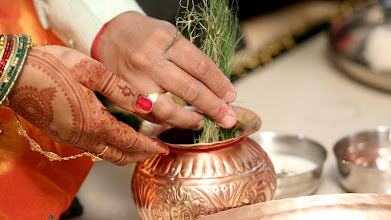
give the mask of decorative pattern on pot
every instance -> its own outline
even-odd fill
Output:
[[[194,144],[188,147],[171,146],[170,154],[166,156],[158,155],[148,160],[138,162],[133,173],[132,190],[136,205],[140,214],[143,219],[194,219],[229,209],[245,205],[268,201],[274,198],[276,186],[276,176],[273,165],[267,154],[258,144],[246,136],[260,129],[261,119],[253,113],[245,109],[236,107],[235,110],[239,118],[244,125],[242,136],[225,141],[206,144]]]

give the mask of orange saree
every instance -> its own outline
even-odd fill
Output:
[[[85,157],[67,161],[57,161],[51,162],[43,155],[31,150],[28,141],[17,133],[17,125],[11,110],[4,109],[0,109],[0,219],[51,219],[49,218],[58,219],[65,210],[69,207],[93,163],[89,158]],[[34,43],[40,45],[53,44],[62,45],[60,41],[49,31],[43,30],[40,24],[33,5],[32,0],[0,0],[0,33],[8,33],[12,34],[23,33],[29,34],[32,38]],[[21,123],[31,138],[32,138],[46,151],[51,151],[56,153],[63,157],[77,154],[81,152],[74,149],[54,142],[47,137],[36,128],[20,117]]]

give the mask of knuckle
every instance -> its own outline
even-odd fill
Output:
[[[176,35],[176,29],[171,26],[171,24],[164,24],[157,27],[152,31],[152,37],[155,39],[163,40],[164,42],[168,42],[173,39]],[[164,22],[167,23],[169,22]]]
[[[149,47],[139,46],[138,48],[131,53],[129,53],[129,55],[125,67],[126,65],[126,70],[127,72],[129,68],[131,70],[136,70],[145,72],[152,71],[151,75],[152,74],[154,69],[157,69],[164,66],[164,59],[158,54],[156,54],[156,51],[152,51],[147,48]]]
[[[192,83],[188,81],[185,81],[182,85],[180,89],[180,91],[183,91],[182,96],[186,101],[191,102],[195,101],[200,95],[201,93],[201,86],[196,83]]]
[[[139,149],[139,148],[141,144],[140,139],[137,137],[130,137],[132,138],[128,138],[127,142],[128,146],[125,147],[124,150],[129,151],[133,151]]]
[[[200,77],[205,78],[209,75],[210,69],[211,67],[211,63],[206,59],[201,59],[197,62],[196,68],[196,72]]]
[[[131,62],[132,66],[139,68],[145,68],[149,66],[150,60],[146,54],[141,50],[137,50],[129,54],[129,59],[127,59]]]
[[[208,115],[213,118],[215,118],[219,116],[220,112],[220,106],[214,106],[211,111],[209,111]]]
[[[185,122],[183,126],[185,128],[193,129],[197,129],[199,126],[199,120],[190,120],[192,119],[185,121]]]
[[[127,163],[127,158],[128,158],[126,153],[125,152],[121,152],[121,153],[118,159],[112,162],[114,164],[118,166],[123,166],[129,163]]]
[[[175,109],[174,105],[170,104],[171,105],[165,105],[159,109],[159,114],[156,115],[157,119],[161,121],[167,121],[173,117],[175,113]]]
[[[216,80],[214,85],[217,92],[218,91],[226,91],[228,87],[227,83],[226,82],[228,81],[222,80]]]

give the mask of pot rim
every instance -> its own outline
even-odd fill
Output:
[[[241,107],[237,106],[232,106],[232,108],[236,114],[239,122],[241,123],[242,133],[240,136],[229,139],[222,141],[215,142],[209,143],[185,144],[173,144],[165,142],[170,148],[194,150],[195,149],[209,149],[219,147],[239,141],[240,139],[248,136],[256,132],[260,129],[262,122],[260,117],[252,111],[246,108]],[[152,138],[158,138],[161,133],[174,127],[168,126],[159,125],[145,120],[141,123],[139,131],[147,135]]]

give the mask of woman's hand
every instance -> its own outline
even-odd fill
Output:
[[[195,107],[200,111],[208,115],[222,126],[227,128],[233,126],[236,122],[236,115],[227,104],[235,100],[236,92],[230,81],[206,55],[180,34],[175,40],[178,32],[176,28],[170,23],[142,15],[136,12],[126,12],[116,17],[110,22],[100,38],[97,51],[99,60],[114,73],[138,89],[142,94],[146,95],[163,90],[171,93],[183,99]],[[155,122],[165,122],[179,127],[197,129],[201,128],[203,124],[203,116],[198,113],[189,111],[175,103],[163,94],[156,102],[151,114],[142,117]],[[167,47],[174,40],[173,45]]]
[[[101,153],[107,145],[109,146],[106,152],[102,155],[103,159],[118,165],[123,165],[152,157],[156,154],[168,154],[168,147],[162,142],[137,132],[129,126],[116,120],[105,108],[97,98],[94,91],[101,93],[120,107],[138,114],[147,114],[151,111],[152,103],[126,82],[110,72],[100,63],[78,52],[64,47],[53,46],[32,48],[18,82],[10,95],[11,108],[54,140],[60,143],[78,149],[83,152],[87,151],[97,154]]]

